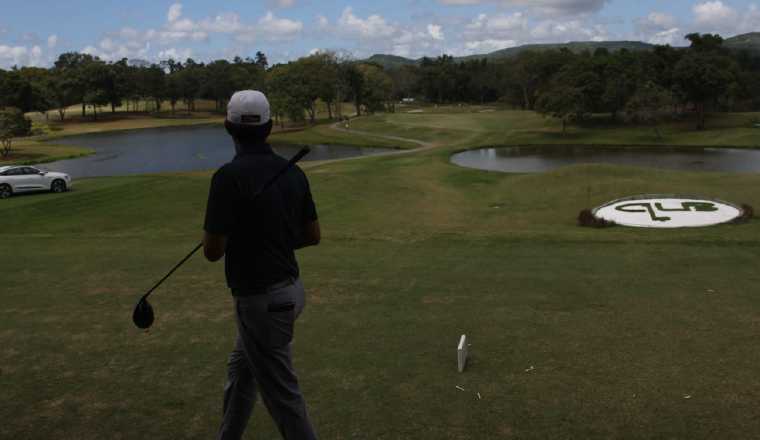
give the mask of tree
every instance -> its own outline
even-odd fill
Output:
[[[97,107],[107,105],[111,102],[111,97],[109,93],[109,89],[113,89],[113,82],[112,73],[108,66],[103,62],[99,60],[93,60],[82,67],[83,71],[82,74],[86,80],[85,85],[85,94],[83,98],[83,104],[91,105],[93,110],[93,118],[97,120]]]
[[[67,108],[78,103],[77,99],[78,95],[77,88],[78,86],[73,78],[63,71],[55,69],[54,68],[50,79],[49,92],[49,98],[53,107],[57,109],[61,121],[64,120]]]
[[[551,92],[541,94],[536,102],[536,110],[541,113],[562,120],[562,132],[565,133],[567,123],[577,121],[583,119],[587,113],[587,109],[583,103],[584,99],[582,90],[578,88],[559,82],[552,87]]]
[[[642,80],[640,67],[634,54],[625,50],[621,50],[612,55],[598,55],[605,52],[596,51],[594,61],[598,60],[599,64],[597,69],[604,83],[604,90],[601,99],[599,110],[610,113],[612,120],[615,120],[619,111],[623,109],[630,98],[636,91],[638,82]]]
[[[45,99],[45,92],[44,88],[46,75],[43,69],[26,67],[21,69],[14,69],[6,73],[0,77],[0,107],[4,106],[17,108],[26,113],[33,111],[42,111],[47,110],[47,103]]]
[[[195,102],[199,94],[200,89],[203,82],[201,66],[193,62],[193,59],[188,59],[183,69],[175,73],[179,94],[179,95],[185,103],[188,112],[195,110]]]
[[[155,111],[160,113],[162,102],[167,95],[166,84],[166,72],[159,66],[161,65],[153,64],[149,67],[143,69],[143,85],[146,97],[149,97],[153,99],[155,106]]]
[[[550,86],[541,92],[536,103],[536,108],[539,112],[562,120],[564,134],[567,122],[576,122],[588,118],[599,105],[604,89],[604,85],[601,81],[600,77],[595,71],[593,61],[590,57],[580,57],[563,67],[554,78]]]
[[[303,64],[304,74],[312,73],[307,80],[307,87],[312,94],[326,105],[329,119],[333,119],[333,109],[337,98],[338,68],[338,62],[336,54],[331,52],[321,52],[299,60]],[[314,113],[310,111],[310,116],[313,123],[315,117]]]
[[[701,51],[689,51],[676,65],[673,72],[674,84],[676,92],[682,100],[693,103],[697,113],[697,130],[703,130],[706,125],[706,107],[715,101],[728,90],[729,85],[736,81],[736,67],[733,61],[729,58],[720,54]]]
[[[167,76],[166,81],[166,97],[170,102],[172,114],[175,114],[176,110],[176,104],[180,99],[182,97],[181,93],[180,84],[176,73]]]
[[[75,96],[75,101],[81,103],[82,109],[82,117],[86,116],[86,101],[85,96],[88,92],[88,88],[92,81],[87,77],[86,68],[87,65],[99,60],[91,55],[74,52],[68,52],[60,55],[54,66],[58,73],[68,75],[68,80],[65,85],[70,88],[69,92]]]
[[[628,102],[625,109],[627,120],[637,123],[652,124],[658,140],[662,140],[662,136],[658,124],[663,117],[664,111],[671,104],[671,95],[667,90],[659,86],[653,82],[649,81],[638,88],[636,92]]]
[[[284,128],[284,118],[287,118],[293,122],[301,122],[305,120],[304,113],[304,107],[297,97],[296,83],[293,72],[294,68],[292,63],[282,65],[278,65],[274,66],[270,69],[266,86],[267,91],[272,113],[276,121]]]
[[[363,77],[362,101],[366,107],[367,111],[371,113],[379,111],[392,111],[393,87],[391,78],[380,67],[369,64],[361,64],[358,68]]]
[[[266,70],[269,64],[266,56],[263,52],[259,51],[257,51],[255,55],[255,64],[261,68],[265,70]]]
[[[346,86],[348,93],[347,97],[353,101],[355,107],[356,115],[361,117],[361,110],[363,99],[364,81],[364,77],[358,68],[356,63],[350,62],[352,63],[346,63],[340,71],[341,80]]]
[[[547,88],[555,74],[573,58],[572,54],[560,51],[548,51],[542,52],[526,51],[519,54],[515,60],[505,65],[511,71],[512,86],[519,88],[519,93],[522,97],[522,108],[528,110],[534,110],[535,103],[541,90]]]
[[[108,97],[112,113],[115,113],[117,107],[122,106],[122,99],[126,98],[134,84],[130,80],[130,73],[127,58],[123,58],[117,62],[113,63],[108,66],[110,71],[109,77],[106,83],[106,87],[105,92]]]
[[[10,154],[12,147],[12,141],[14,137],[27,136],[31,133],[31,121],[26,118],[21,110],[13,108],[7,108],[4,110],[0,111],[0,155],[5,158]]]
[[[698,52],[708,52],[721,51],[724,39],[719,34],[708,34],[690,33],[685,36],[685,39],[689,40],[691,44],[690,48]]]

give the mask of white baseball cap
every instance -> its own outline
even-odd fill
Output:
[[[236,124],[259,126],[268,123],[270,119],[270,106],[266,97],[262,92],[253,90],[245,90],[234,93],[229,102],[227,109],[227,120]]]

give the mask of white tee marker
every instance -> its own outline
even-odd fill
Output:
[[[457,350],[458,370],[460,373],[464,371],[467,361],[468,351],[468,347],[466,335],[461,335]]]

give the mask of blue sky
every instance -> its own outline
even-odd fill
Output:
[[[718,32],[725,36],[760,30],[760,0],[436,0],[355,0],[333,1],[303,0],[230,0],[213,2],[196,0],[134,0],[113,2],[89,0],[48,0],[28,1],[0,0],[0,68],[15,65],[50,65],[62,51],[84,51],[110,61],[126,57],[155,61],[168,58],[204,60],[252,55],[259,50],[264,51],[272,62],[282,62],[320,50],[346,51],[359,59],[375,53],[389,53],[408,57],[435,56],[444,53],[459,55],[482,53],[528,43],[631,39],[663,44],[684,45],[683,35],[692,32]]]

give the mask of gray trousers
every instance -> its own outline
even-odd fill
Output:
[[[289,440],[309,440],[317,438],[308,416],[304,399],[299,388],[298,380],[292,366],[291,345],[295,321],[305,306],[304,288],[300,280],[295,280],[291,285],[271,289],[265,293],[248,296],[235,296],[234,300],[238,333],[234,350],[230,354],[228,364],[228,376],[224,396],[224,414],[218,438],[222,440],[241,438],[246,428],[259,392],[265,405],[284,439]]]

